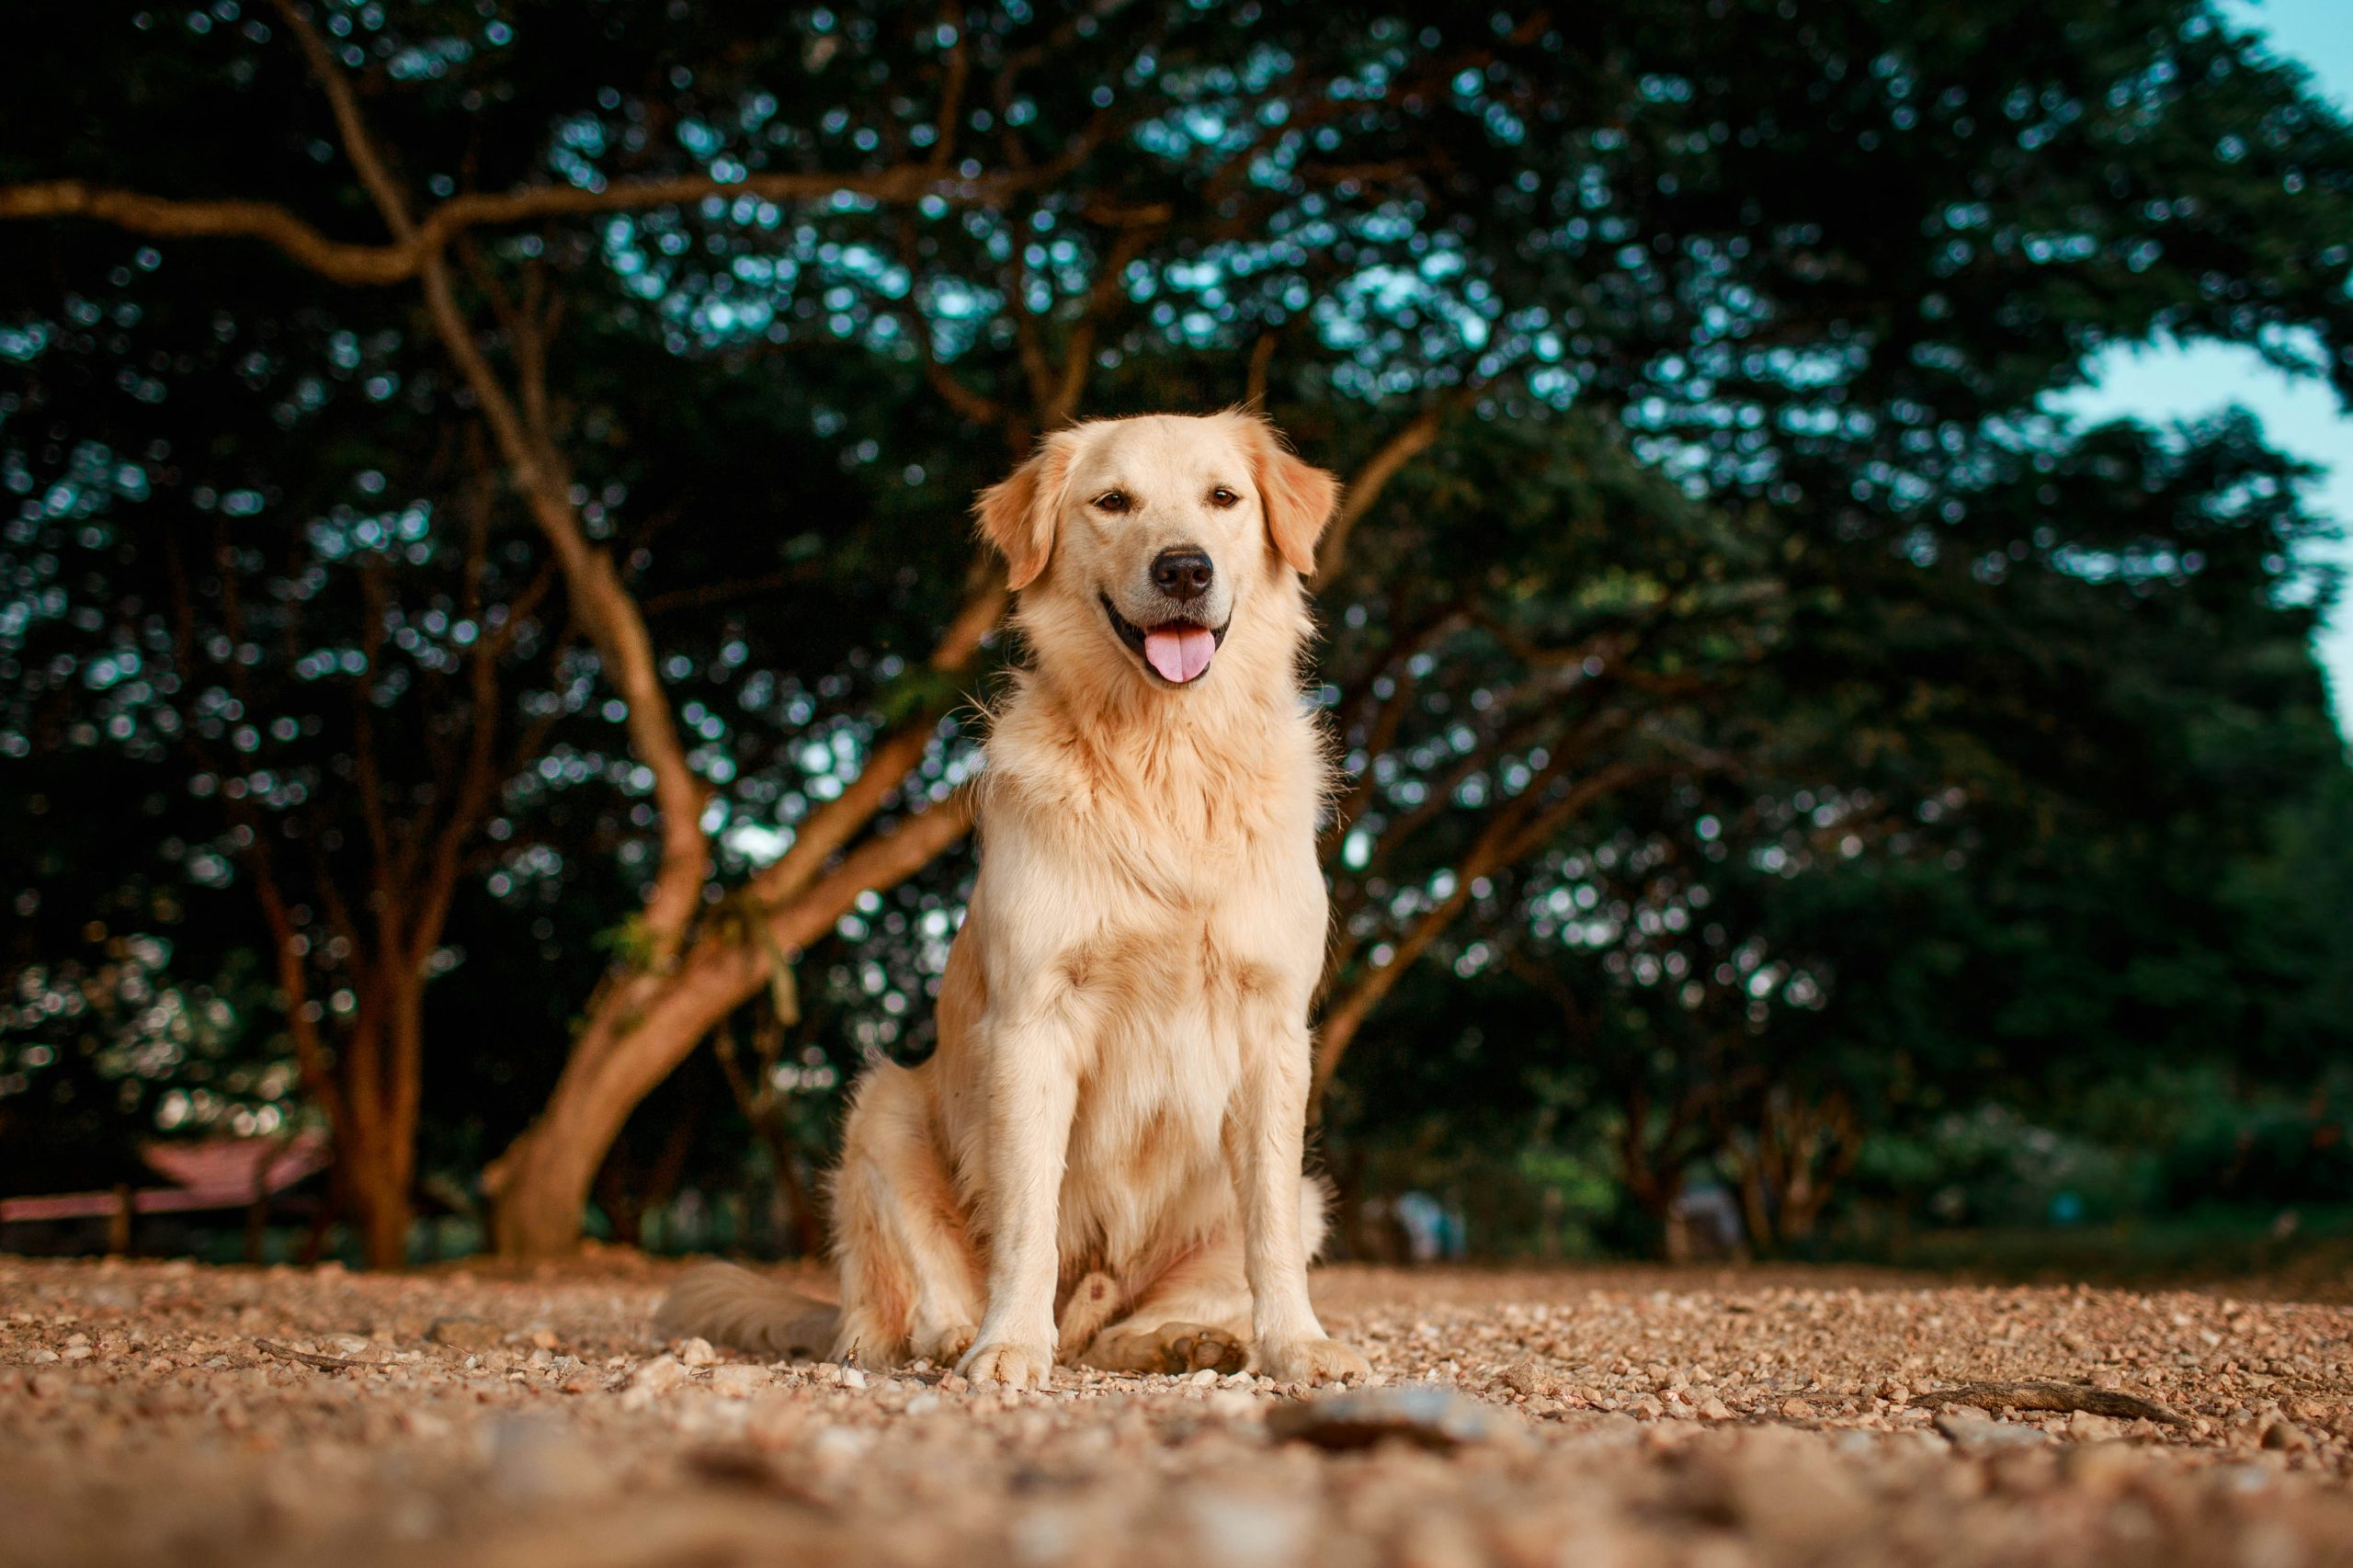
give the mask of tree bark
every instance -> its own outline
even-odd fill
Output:
[[[752,998],[769,980],[766,949],[726,933],[706,932],[692,943],[670,972],[638,971],[616,977],[599,995],[541,1115],[484,1173],[484,1186],[494,1200],[493,1239],[502,1256],[527,1258],[563,1256],[575,1249],[593,1176],[631,1111],[734,1009]],[[971,801],[961,794],[907,821],[894,834],[862,844],[836,868],[767,915],[770,937],[781,952],[794,954],[824,934],[863,891],[896,885],[964,835],[971,824]]]
[[[363,1262],[371,1269],[385,1270],[404,1267],[408,1261],[408,1239],[414,1220],[414,1210],[406,1187],[388,1171],[364,1174],[360,1183],[355,1185],[361,1210],[360,1241]]]
[[[1835,1092],[1818,1103],[1809,1102],[1788,1089],[1774,1087],[1760,1096],[1751,1127],[1732,1130],[1723,1139],[1723,1161],[1733,1169],[1750,1236],[1761,1251],[1779,1252],[1810,1234],[1842,1178],[1851,1170],[1860,1152],[1860,1130],[1846,1096]]]
[[[595,1199],[606,1216],[613,1243],[633,1248],[642,1247],[643,1208],[639,1171],[633,1159],[628,1158],[628,1140],[620,1140],[598,1172],[592,1187]]]

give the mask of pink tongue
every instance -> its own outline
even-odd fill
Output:
[[[1164,678],[1177,684],[1187,683],[1200,675],[1211,663],[1216,644],[1213,635],[1207,628],[1188,626],[1155,629],[1145,633],[1144,651],[1148,662]]]

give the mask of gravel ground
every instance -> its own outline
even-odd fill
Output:
[[[1307,1392],[1238,1376],[1142,1379],[1063,1371],[1048,1392],[1014,1395],[936,1372],[770,1366],[653,1338],[646,1322],[668,1268],[613,1253],[525,1278],[457,1270],[377,1278],[335,1269],[211,1269],[176,1263],[0,1263],[0,1562],[36,1564],[440,1565],[1177,1563],[1461,1564],[2215,1562],[2276,1568],[2353,1561],[2353,1307],[2186,1292],[1954,1288],[1892,1276],[1775,1271],[1321,1272],[1315,1285],[1327,1326],[1366,1349],[1386,1391],[1450,1389],[1481,1431],[1448,1452],[1397,1439],[1347,1452],[1286,1435]],[[1953,1404],[1938,1390],[2036,1379],[2143,1396],[2176,1420]]]

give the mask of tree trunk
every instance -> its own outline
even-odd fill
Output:
[[[780,1119],[771,1119],[771,1147],[778,1168],[779,1181],[788,1204],[798,1256],[803,1258],[819,1258],[824,1251],[825,1221],[814,1195],[801,1172],[792,1142]]]
[[[337,1187],[343,1194],[345,1215],[359,1245],[363,1264],[373,1269],[403,1268],[408,1261],[407,1239],[414,1215],[409,1185],[386,1127],[377,1119],[363,1122],[347,1116],[345,1125],[337,1129]]]
[[[500,1255],[523,1259],[564,1256],[575,1250],[593,1178],[631,1111],[730,1013],[768,983],[768,949],[734,934],[705,930],[669,972],[639,971],[617,978],[598,995],[542,1113],[483,1175],[494,1206],[493,1238]],[[864,891],[893,887],[964,835],[971,824],[970,797],[961,794],[903,823],[893,835],[867,841],[796,897],[767,913],[768,939],[780,953],[794,954],[820,937]]]
[[[575,1250],[593,1178],[631,1111],[733,1008],[756,993],[765,977],[759,958],[743,948],[705,942],[690,954],[681,972],[673,977],[639,975],[611,985],[600,995],[542,1112],[484,1174],[484,1187],[493,1199],[493,1241],[500,1256],[519,1258],[560,1257]]]
[[[409,1261],[408,1242],[414,1218],[413,1207],[405,1188],[385,1187],[361,1189],[362,1216],[359,1230],[363,1260],[369,1268],[380,1270],[404,1268]]]
[[[639,1166],[632,1154],[628,1138],[619,1139],[593,1184],[594,1197],[608,1221],[612,1243],[633,1248],[642,1247],[642,1221],[643,1208]]]
[[[1842,1177],[1850,1171],[1860,1152],[1859,1128],[1846,1096],[1834,1092],[1820,1103],[1807,1102],[1786,1089],[1768,1089],[1758,1104],[1752,1127],[1736,1131],[1725,1141],[1725,1159],[1735,1170],[1744,1214],[1753,1240],[1761,1250],[1777,1253],[1809,1235]]]

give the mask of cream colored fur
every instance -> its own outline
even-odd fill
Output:
[[[1309,621],[1301,577],[1338,498],[1336,482],[1290,455],[1260,419],[1233,414],[1087,423],[1058,433],[979,506],[983,531],[1006,554],[1029,659],[994,713],[979,816],[981,871],[940,989],[938,1051],[919,1067],[875,1066],[857,1085],[832,1197],[841,1299],[828,1352],[874,1367],[922,1357],[1007,1385],[1043,1386],[1057,1358],[1125,1370],[1252,1366],[1279,1380],[1319,1381],[1365,1373],[1363,1357],[1324,1335],[1309,1302],[1305,1268],[1324,1232],[1324,1192],[1302,1169],[1311,998],[1325,948],[1327,904],[1313,843],[1326,771],[1324,736],[1302,697],[1300,665]],[[809,1346],[824,1309],[735,1270],[691,1275],[665,1307],[664,1326],[779,1352]],[[1207,672],[1183,686],[1162,680],[1115,628],[1106,600],[1135,629],[1157,625],[1171,604],[1150,576],[1154,557],[1174,547],[1197,547],[1214,562],[1214,583],[1188,613],[1225,633]]]

